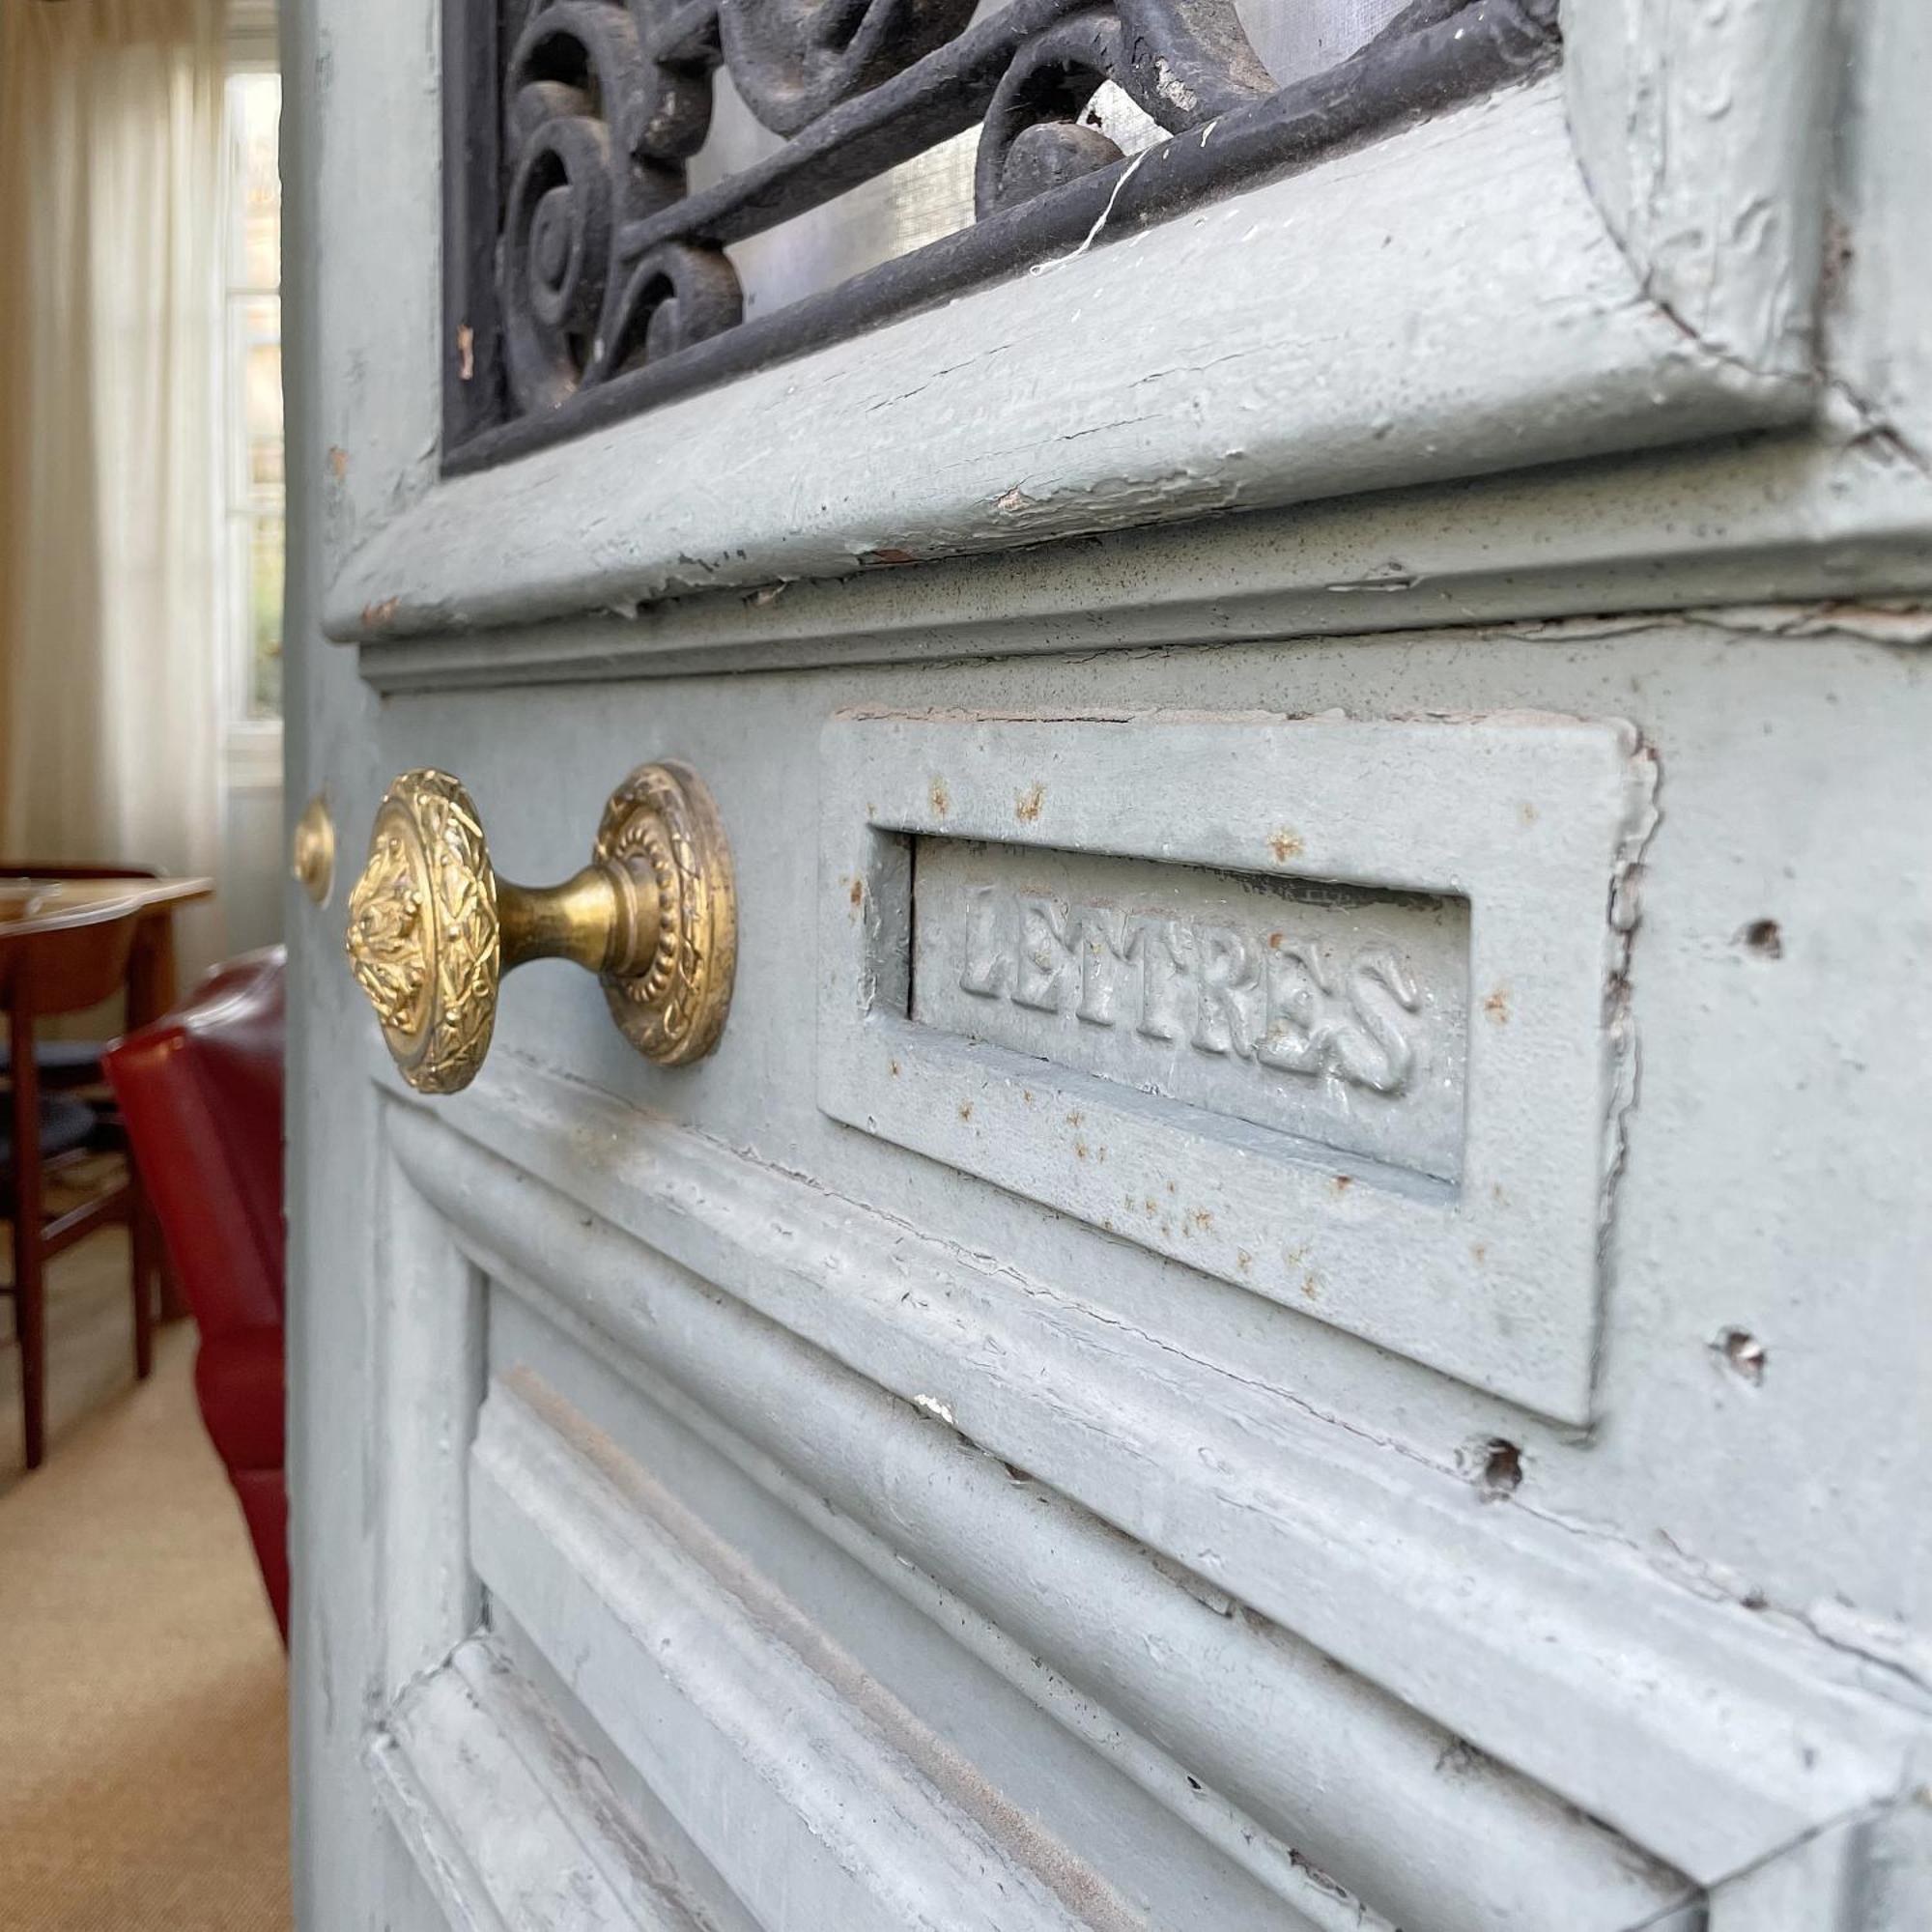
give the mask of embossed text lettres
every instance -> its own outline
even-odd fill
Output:
[[[982,885],[969,895],[961,926],[959,988],[982,1000],[1006,1000],[1036,1012],[1073,1013],[1086,1025],[1111,1029],[1125,1021],[1147,1040],[1186,1043],[1192,1051],[1397,1097],[1407,1090],[1416,1068],[1422,990],[1406,961],[1386,946],[1368,946],[1347,955],[1313,935],[1161,917],[1038,893]]]

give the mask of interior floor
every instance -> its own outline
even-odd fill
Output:
[[[289,1924],[286,1665],[239,1510],[200,1421],[191,1381],[195,1336],[187,1321],[159,1330],[153,1378],[133,1381],[127,1248],[120,1230],[108,1230],[63,1257],[49,1270],[49,1456],[30,1478],[21,1469],[18,1359],[9,1309],[0,1310],[0,1857],[9,1922],[40,1932],[129,1932],[193,1926],[200,1932],[282,1932]]]

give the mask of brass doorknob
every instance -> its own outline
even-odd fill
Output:
[[[531,890],[497,877],[476,809],[460,781],[440,770],[412,771],[393,781],[378,809],[366,865],[350,896],[347,946],[355,978],[374,1008],[389,1050],[408,1084],[423,1093],[452,1094],[473,1081],[489,1049],[501,974],[537,957],[566,958],[599,974],[613,1019],[643,1055],[668,1065],[696,1062],[716,1048],[728,1009],[736,961],[735,894],[729,850],[712,800],[694,771],[666,762],[638,768],[608,800],[588,865],[560,886]]]

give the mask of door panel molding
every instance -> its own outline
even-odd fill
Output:
[[[990,1932],[1129,1932],[1138,1922],[1100,1880],[1030,1833],[972,1774],[797,1615],[659,1486],[587,1432],[526,1376],[493,1387],[473,1455],[470,1529],[477,1563],[512,1614],[769,1932],[810,1932],[831,1921],[863,1932],[975,1927]]]
[[[385,1292],[375,1301],[372,1372],[376,1450],[386,1476],[379,1506],[375,1583],[385,1699],[444,1658],[479,1622],[481,1599],[465,1526],[469,1448],[483,1389],[484,1306],[482,1281],[444,1218],[422,1196],[392,1157],[386,1130],[394,1116],[384,1107],[379,1143],[376,1251]]]
[[[389,1820],[454,1926],[490,1932],[704,1932],[708,1921],[679,1895],[674,1879],[623,1822],[617,1803],[580,1750],[554,1727],[493,1640],[478,1637],[462,1644],[440,1667],[405,1690],[366,1747],[367,1761]]]
[[[822,1458],[802,1471],[779,1458],[784,1443],[771,1427],[754,1441],[671,1379],[659,1351],[647,1360],[632,1328],[601,1288],[601,1267],[554,1284],[523,1272],[472,1233],[465,1236],[479,1264],[543,1325],[587,1355],[786,1511],[809,1536],[834,1545],[957,1645],[1270,1895],[1322,1932],[1393,1932],[1312,1860],[1304,1834],[1299,1852],[1195,1773],[1122,1712],[1170,1711],[1199,1684],[1183,1652],[1171,1678],[1143,1670],[1153,1705],[1133,1690],[1106,1704],[1059,1667],[1095,1620],[1086,1612],[1032,1646],[1026,1638],[1045,1620],[1033,1614],[1035,1598],[982,1589],[955,1560],[956,1545],[920,1538],[921,1556],[974,1592],[970,1600],[909,1558],[878,1529],[878,1509],[857,1517],[852,1485],[822,1480]],[[748,1395],[772,1388],[772,1371],[787,1384],[794,1406],[817,1415],[840,1409],[873,1430],[879,1446],[902,1458],[907,1478],[973,1512],[981,1567],[1017,1535],[1023,1570],[1031,1576],[1039,1536],[1024,1520],[1047,1514],[1061,1535],[1106,1546],[1110,1562],[1121,1563],[1121,1539],[1017,1471],[984,1469],[984,1459],[921,1420],[908,1430],[903,1405],[762,1322],[736,1343]],[[1179,1605],[1177,1581],[1133,1565],[1133,1603],[1153,1630],[1167,1630]],[[1229,1601],[1210,1592],[1191,1600],[1219,1620]],[[646,1255],[645,1269],[673,1270],[676,1264]],[[1192,1735],[1199,1725],[1183,1711],[1182,1730]]]
[[[730,1346],[739,1369],[730,1407],[745,1435],[673,1392],[674,1413],[792,1512],[809,1534],[827,1534],[975,1655],[994,1655],[994,1667],[1059,1722],[1071,1722],[1188,1828],[1225,1850],[1230,1831],[1202,1833],[1204,1800],[1221,1800],[1231,1831],[1247,1838],[1236,1860],[1296,1912],[1318,1918],[1322,1886],[1336,1886],[1397,1920],[1460,1932],[1559,1922],[1579,1932],[1628,1927],[1687,1891],[1688,1881],[1289,1635],[1239,1613],[1226,1596],[1139,1549],[1094,1518],[763,1323],[738,1319]],[[631,1343],[647,1321],[623,1321],[616,1254],[578,1252],[539,1282],[478,1244],[479,1261],[543,1318],[554,1319],[654,1402],[668,1385]],[[827,1483],[816,1457],[795,1477],[777,1459],[788,1435],[828,1435],[847,1461],[847,1473]],[[865,1483],[853,1469],[869,1439],[876,1462]]]
[[[814,1426],[774,1442],[752,1378],[757,1358],[741,1301],[901,1399],[906,1429],[936,1406],[965,1437],[1167,1555],[1705,1885],[1760,1862],[1819,1827],[1902,1788],[1914,1728],[1910,1716],[1853,1688],[1853,1674],[1735,1607],[1694,1598],[1616,1549],[1506,1505],[1477,1507],[1465,1482],[1378,1447],[1162,1344],[1105,1325],[1045,1285],[1001,1270],[506,1055],[476,1087],[432,1119],[405,1107],[392,1124],[397,1155],[427,1197],[506,1268],[570,1300],[601,1281],[589,1318],[862,1522],[890,1495],[900,1540],[922,1485],[898,1492],[887,1473],[918,1446],[830,1399],[814,1403]],[[909,1554],[956,1588],[962,1510],[935,1488]],[[651,1249],[726,1290],[727,1300],[648,1263]],[[806,1364],[789,1356],[790,1402]]]

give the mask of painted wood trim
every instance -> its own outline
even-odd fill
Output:
[[[474,1557],[492,1588],[760,1924],[775,1932],[817,1932],[827,1923],[871,1932],[1130,1932],[1135,1922],[1099,1879],[1037,1834],[669,1495],[524,1375],[494,1385],[473,1453],[470,1526]]]
[[[586,1240],[585,1210],[701,1276],[909,1403],[937,1404],[965,1436],[1245,1602],[1409,1705],[1705,1884],[1760,1861],[1817,1826],[1899,1789],[1919,1730],[1909,1715],[1862,1692],[1842,1657],[1785,1637],[1735,1606],[1698,1600],[1622,1551],[1504,1504],[1480,1508],[1453,1471],[1431,1471],[1154,1340],[1100,1323],[1046,1283],[1020,1278],[500,1051],[477,1086],[431,1115],[403,1103],[389,1125],[397,1157],[439,1210],[522,1271],[544,1278]],[[697,1379],[705,1405],[731,1415],[729,1350]],[[861,1488],[881,1478],[867,1453],[840,1480]],[[653,1279],[631,1260],[634,1294]]]
[[[623,1824],[614,1799],[576,1747],[543,1718],[536,1702],[491,1641],[472,1638],[433,1673],[405,1689],[366,1746],[366,1762],[384,1811],[453,1926],[491,1932],[703,1932],[703,1920],[678,1894],[674,1880]]]
[[[1552,621],[1575,616],[1598,627],[1668,607],[1748,606],[1742,621],[1881,627],[1902,644],[1932,638],[1926,619],[1858,604],[1859,598],[1932,593],[1932,478],[1898,445],[1873,435],[1841,404],[1830,404],[1822,434],[1771,437],[1194,523],[1108,533],[1078,543],[695,596],[637,609],[626,603],[569,622],[368,642],[358,654],[362,675],[384,693],[965,657],[1073,653],[1331,637],[1537,620],[1531,636],[1553,637]]]
[[[1841,108],[1837,12],[1828,0],[1740,0],[1718,10],[1688,11],[1665,0],[1569,0],[1563,8],[1565,95],[1579,165],[1609,231],[1625,253],[1645,298],[1706,351],[1754,369],[1801,373],[1815,366],[1819,299],[1825,279],[1825,223],[1833,123]]]
[[[482,1598],[469,1561],[465,1524],[469,1444],[483,1388],[483,1299],[480,1279],[442,1217],[432,1209],[393,1162],[385,1160],[377,1172],[378,1250],[383,1290],[373,1311],[377,1326],[374,1454],[387,1477],[381,1490],[376,1581],[385,1694],[390,1695],[441,1659],[479,1623]]]
[[[601,1277],[577,1276],[561,1291],[526,1274],[469,1235],[472,1247],[498,1286],[607,1368],[946,1633],[950,1639],[1026,1695],[1061,1726],[1270,1892],[1314,1932],[1397,1932],[1392,1923],[1350,1894],[1305,1852],[1297,1851],[1071,1679],[1053,1662],[1078,1643],[1084,1621],[1037,1650],[910,1559],[874,1528],[884,1486],[855,1499],[837,1479],[819,1482],[824,1457],[801,1474],[781,1457],[773,1407],[758,1441],[726,1423],[644,1356],[631,1320],[601,1292]],[[911,1435],[896,1401],[862,1383],[852,1408],[877,1417],[881,1442],[904,1467],[906,1479],[925,1478],[949,1494],[956,1477],[970,1489],[972,1502],[992,1504],[978,1520],[1004,1513],[984,1483],[1022,1484],[1010,1470],[996,1477],[974,1462],[948,1467],[964,1446],[920,1421]],[[827,1371],[822,1358],[810,1358],[798,1382],[800,1350],[770,1324],[759,1324],[757,1383],[773,1350],[792,1387],[812,1392]],[[1096,1526],[1072,1506],[1030,1481],[1004,1500],[1009,1508],[1055,1511],[1058,1527],[1092,1536]],[[997,1526],[977,1544],[990,1553],[1004,1546]],[[1175,1695],[1183,1698],[1192,1677],[1183,1669]],[[1218,1618],[1227,1600],[1208,1596],[1208,1605]],[[1097,1529],[1117,1557],[1119,1540]]]
[[[1282,1848],[1285,1872],[1243,1860],[1294,1912],[1309,1916],[1309,1870],[1398,1921],[1451,1932],[1561,1924],[1570,1932],[1621,1932],[1690,1893],[1689,1882],[1295,1640],[1237,1614],[1226,1597],[1152,1561],[1102,1523],[762,1321],[693,1312],[677,1323],[686,1335],[655,1357],[690,1385],[703,1327],[737,1366],[728,1405],[732,1426],[713,1423],[710,1438],[762,1482],[791,1437],[810,1436],[794,1484],[772,1490],[814,1534],[838,1520],[861,1526],[861,1560],[906,1595],[930,1563],[1025,1660],[1009,1680],[1057,1718],[1037,1680],[1044,1667],[1100,1714],[1105,1733],[1122,1727],[1162,1740],[1171,1778],[1141,1781],[1193,1830],[1210,1794],[1236,1805],[1237,1818]],[[638,1275],[626,1242],[606,1236],[535,1283],[521,1265],[480,1249],[494,1276],[546,1316],[558,1309],[599,1354],[628,1375],[664,1321],[661,1312],[628,1310],[623,1284]]]
[[[412,488],[395,474],[343,493],[351,518],[324,616],[329,636],[369,640],[539,619],[727,586],[848,573],[867,562],[994,550],[1216,511],[1309,500],[1804,420],[1815,405],[1809,378],[1713,352],[1653,302],[1604,223],[1573,152],[1562,77],[1552,76],[1351,155],[815,355],[490,471]],[[1186,307],[1145,301],[1148,286],[1189,288]],[[337,444],[345,487],[365,454]],[[402,397],[412,417],[433,423],[426,398]],[[428,220],[412,198],[398,219]],[[345,396],[343,421],[367,419]]]
[[[461,1828],[446,1814],[430,1788],[435,1769],[419,1769],[390,1737],[379,1733],[365,1749],[361,1763],[382,1811],[452,1932],[510,1932],[485,1881],[471,1862]]]
[[[1861,1904],[1870,1898],[1869,1882],[1887,1863],[1874,1839],[1881,1813],[1878,1807],[1862,1807],[1791,1846],[1784,1854],[1741,1872],[1715,1890],[1710,1898],[1705,1932],[1757,1932],[1758,1927],[1833,1928],[1845,1926],[1904,1927],[1910,1920],[1864,1915]],[[1922,1798],[1907,1801],[1915,1808],[1923,1809]]]

